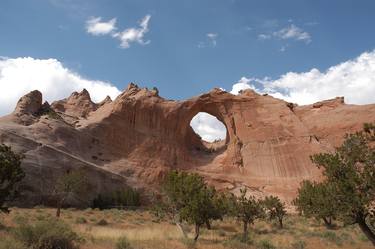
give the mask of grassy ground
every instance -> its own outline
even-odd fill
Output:
[[[80,249],[116,249],[116,240],[125,235],[134,249],[182,249],[186,248],[209,249],[233,248],[238,249],[250,248],[269,249],[275,248],[298,249],[338,248],[342,249],[357,248],[373,248],[357,226],[338,227],[331,230],[326,229],[323,224],[313,219],[306,219],[292,214],[285,219],[285,229],[278,229],[276,224],[269,224],[263,221],[256,222],[251,228],[249,243],[241,243],[241,224],[231,219],[227,219],[222,222],[214,222],[211,230],[203,229],[201,236],[195,245],[190,239],[184,239],[176,226],[166,220],[158,221],[149,211],[131,211],[109,210],[102,211],[89,209],[83,210],[68,209],[62,211],[61,219],[73,227],[82,239]],[[10,237],[12,233],[12,228],[24,220],[35,221],[46,219],[54,216],[55,210],[46,208],[22,209],[14,208],[9,215],[0,214],[0,238]]]

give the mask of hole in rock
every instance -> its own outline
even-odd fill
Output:
[[[212,152],[224,147],[226,143],[227,130],[225,125],[214,116],[205,112],[200,112],[194,116],[191,120],[190,125],[196,134],[200,136],[203,147],[207,149]]]

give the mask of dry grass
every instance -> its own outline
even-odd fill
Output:
[[[62,220],[71,225],[76,232],[83,238],[81,249],[115,249],[116,241],[124,235],[130,242],[134,249],[179,249],[194,248],[198,249],[257,248],[263,248],[268,245],[284,249],[306,249],[333,248],[347,249],[351,248],[362,249],[373,248],[356,226],[345,227],[339,226],[334,230],[327,230],[321,223],[311,219],[307,219],[297,216],[288,216],[285,222],[285,229],[279,230],[275,224],[269,224],[263,221],[257,222],[251,229],[251,242],[247,244],[241,242],[241,224],[232,219],[227,219],[223,222],[214,222],[211,230],[203,229],[199,241],[195,244],[190,240],[184,239],[176,226],[167,221],[155,222],[155,218],[148,211],[130,211],[108,210],[103,211],[87,209],[83,210],[68,209],[62,211]],[[0,214],[0,221],[0,237],[11,237],[11,229],[27,219],[31,222],[44,219],[54,215],[55,210],[47,208],[21,209],[14,208],[9,215]],[[106,221],[99,224],[98,226],[100,220]]]

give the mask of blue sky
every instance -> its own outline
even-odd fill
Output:
[[[347,104],[364,104],[375,103],[375,0],[369,0],[199,0],[0,0],[0,116],[10,113],[21,96],[35,89],[42,91],[44,99],[50,102],[67,97],[73,92],[86,88],[95,102],[101,101],[108,95],[114,99],[131,81],[148,88],[156,86],[162,97],[181,100],[206,92],[216,86],[237,95],[240,90],[249,88],[259,93],[267,93],[277,98],[302,105],[343,95]],[[200,113],[190,124],[203,138],[209,141],[225,137],[225,127],[217,123],[217,119]]]
[[[11,58],[28,57],[39,59],[53,58],[61,62],[63,66],[88,79],[109,82],[121,90],[130,82],[135,82],[142,86],[148,87],[157,86],[164,97],[176,99],[184,99],[218,87],[231,90],[232,85],[244,77],[262,79],[267,76],[275,79],[288,72],[305,72],[314,68],[323,71],[332,66],[357,57],[362,53],[374,50],[375,34],[372,29],[375,25],[375,1],[338,0],[334,1],[270,0],[255,1],[245,0],[195,0],[183,1],[161,0],[156,1],[136,0],[131,1],[103,0],[2,0],[0,4],[0,56]],[[148,30],[143,37],[146,44],[132,42],[128,48],[120,48],[120,40],[108,35],[95,36],[87,32],[87,21],[94,17],[101,17],[103,22],[116,18],[117,31],[139,26],[139,21],[149,14]],[[308,39],[300,39],[296,36],[285,37],[287,30],[294,27],[301,34],[308,34]]]

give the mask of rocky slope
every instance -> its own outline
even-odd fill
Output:
[[[314,153],[333,150],[342,140],[344,134],[361,129],[363,123],[375,121],[375,105],[346,105],[342,97],[305,106],[299,106],[265,95],[260,95],[250,90],[246,90],[236,96],[219,89],[214,89],[208,93],[183,101],[175,101],[167,100],[159,96],[157,91],[139,87],[130,83],[126,90],[113,101],[108,98],[97,104],[91,101],[89,93],[85,90],[80,93],[73,93],[69,98],[49,104],[42,104],[42,96],[40,92],[34,91],[21,98],[14,112],[7,116],[0,118],[0,142],[7,144],[26,155],[23,166],[28,174],[24,184],[28,191],[25,197],[30,202],[40,202],[47,198],[52,190],[51,186],[58,175],[70,168],[85,168],[89,176],[92,190],[86,201],[98,193],[126,185],[147,189],[155,188],[163,175],[168,169],[180,169],[197,172],[205,176],[207,181],[219,188],[228,188],[235,192],[245,185],[256,195],[276,194],[288,201],[295,195],[299,182],[303,179],[319,179],[320,173],[310,161],[309,156]],[[199,112],[206,112],[217,117],[227,127],[227,138],[219,150],[211,150],[190,127],[190,121]]]

